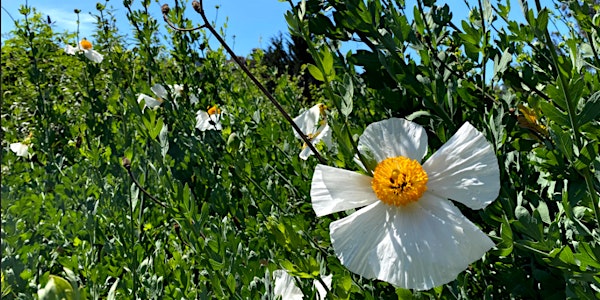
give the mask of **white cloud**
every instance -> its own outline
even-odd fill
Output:
[[[49,15],[53,22],[55,22],[56,27],[56,31],[61,32],[65,30],[72,32],[77,32],[77,14],[75,14],[73,10],[68,10],[53,8],[48,8],[40,7],[39,10],[45,14]],[[79,15],[79,37],[81,38],[86,37],[90,38],[95,28],[96,19],[88,13],[81,12]]]

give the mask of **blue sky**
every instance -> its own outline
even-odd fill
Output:
[[[287,26],[284,15],[289,6],[286,2],[280,2],[276,0],[204,0],[206,15],[211,20],[216,20],[218,27],[227,22],[225,39],[238,55],[244,56],[250,54],[253,48],[266,48],[272,38],[277,36],[281,33],[287,33]],[[81,10],[80,19],[80,37],[90,37],[94,27],[94,18],[89,14],[96,12],[95,6],[97,2],[104,3],[103,0],[97,1],[93,0],[27,0],[28,4],[34,7],[45,15],[49,15],[55,23],[54,31],[59,32],[67,31],[76,32],[76,14],[72,11],[76,8]],[[18,13],[18,8],[27,1],[23,0],[2,0],[1,4],[3,8],[1,14],[2,25],[1,29],[3,41],[6,33],[14,28],[12,21],[8,16],[7,11],[15,18],[23,17]],[[468,15],[468,10],[464,2],[459,0],[441,0],[437,4],[449,3],[454,17],[452,21],[460,27],[460,20],[467,19]],[[108,6],[114,6],[119,28],[123,28],[121,33],[130,33],[132,29],[125,15],[126,11],[121,0],[113,0],[108,2]],[[165,3],[175,6],[173,0],[152,0],[150,10],[151,15],[162,23],[160,6]],[[525,23],[518,0],[511,0],[511,19]],[[187,17],[200,23],[200,18],[190,7],[187,13]],[[552,10],[554,6],[552,0],[541,0],[542,6],[547,6]],[[356,50],[356,45],[347,45],[344,50]],[[413,5],[416,0],[407,0],[407,7]],[[478,1],[470,0],[471,6],[476,6]],[[409,8],[405,11],[411,16],[413,10]],[[218,13],[214,6],[220,5]]]
[[[226,40],[234,49],[238,55],[244,56],[250,53],[253,48],[266,48],[269,44],[271,38],[287,32],[287,24],[283,15],[290,5],[276,0],[203,0],[208,20],[215,20],[219,26],[227,22],[226,35]],[[94,27],[94,19],[89,13],[96,13],[95,7],[97,2],[104,3],[103,0],[96,1],[92,0],[28,0],[27,3],[45,15],[50,15],[51,19],[56,22],[54,29],[57,33],[66,30],[73,32],[77,30],[75,8],[80,9],[80,37],[90,37]],[[26,0],[2,0],[1,24],[2,40],[4,40],[4,35],[15,27],[4,8],[8,11],[13,18],[19,19],[23,18],[18,12],[19,7],[24,4]],[[113,6],[118,22],[119,28],[124,28],[122,33],[129,33],[132,29],[126,17],[126,10],[123,6],[122,0],[113,0],[108,2],[108,7]],[[174,0],[163,0],[159,2],[152,0],[150,8],[151,16],[163,23],[160,5],[167,3],[174,8]],[[201,18],[192,10],[190,1],[190,6],[186,16],[199,24]],[[217,14],[216,5],[220,6]]]

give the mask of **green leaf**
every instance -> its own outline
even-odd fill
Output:
[[[544,115],[545,116],[552,121],[559,125],[567,127],[571,127],[570,122],[567,115],[559,110],[549,102],[541,101],[540,103],[540,107]]]
[[[564,131],[556,124],[552,124],[550,134],[553,140],[557,146],[563,154],[569,161],[573,161],[573,143],[572,136],[568,132]]]
[[[513,236],[511,227],[506,216],[504,216],[500,231],[502,240],[497,246],[498,250],[496,253],[499,256],[508,256],[512,252],[513,248]]]
[[[508,48],[506,48],[503,53],[500,59],[499,60],[497,55],[494,59],[494,66],[492,76],[492,78],[501,77],[497,75],[502,75],[507,68],[508,64],[512,59],[512,56],[510,52],[509,53]]]
[[[39,299],[44,300],[59,300],[64,299],[69,300],[73,300],[73,288],[69,282],[63,278],[55,275],[50,275],[50,278],[48,282],[45,287],[41,289],[37,292]]]
[[[324,82],[325,80],[323,74],[316,66],[312,64],[308,64],[307,67],[310,74],[317,80],[322,81]]]
[[[349,76],[344,76],[344,95],[342,96],[341,107],[340,109],[342,114],[346,117],[348,117],[352,111],[353,110],[353,106],[354,88],[352,78]]]
[[[597,91],[586,101],[580,113],[577,118],[578,127],[590,122],[597,119],[600,114],[600,91]]]

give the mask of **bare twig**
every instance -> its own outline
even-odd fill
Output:
[[[137,187],[147,196],[156,203],[163,207],[163,208],[167,208],[167,205],[157,199],[146,191],[136,179],[131,170],[131,163],[128,159],[124,157],[122,160],[122,165],[124,166],[128,173],[130,177]]]

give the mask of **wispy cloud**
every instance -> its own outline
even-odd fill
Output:
[[[77,14],[75,14],[73,10],[68,10],[53,8],[46,8],[40,7],[39,10],[45,14],[49,15],[59,31],[66,30],[70,32],[77,32]],[[81,12],[79,15],[79,37],[90,37],[94,31],[96,19],[88,13]]]

